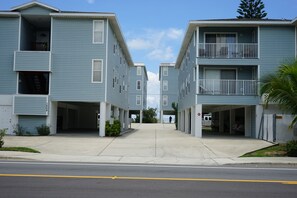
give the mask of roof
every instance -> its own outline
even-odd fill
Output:
[[[293,19],[294,20],[282,19],[239,19],[236,18],[232,19],[220,19],[198,20],[193,20],[189,21],[188,27],[183,40],[178,56],[176,62],[176,67],[179,68],[181,64],[183,57],[186,52],[189,43],[193,34],[197,27],[210,27],[208,26],[215,27],[255,27],[260,25],[263,26],[268,25],[266,26],[276,25],[280,26],[285,25],[297,25],[297,18]]]
[[[60,10],[56,8],[43,3],[41,3],[37,1],[34,1],[30,2],[17,6],[11,8],[11,11],[16,11],[23,10],[28,8],[33,7],[37,5],[44,8],[58,12],[60,11]]]

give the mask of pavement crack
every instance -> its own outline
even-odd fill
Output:
[[[115,136],[101,151],[96,155],[99,156],[111,145],[116,138]]]

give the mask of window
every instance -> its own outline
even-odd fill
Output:
[[[168,81],[167,80],[163,80],[163,91],[168,91]]]
[[[49,92],[49,72],[19,72],[19,78],[18,93],[21,94],[36,94],[47,95]]]
[[[136,90],[141,90],[141,80],[137,80],[136,83]]]
[[[102,83],[103,73],[103,67],[102,69],[103,64],[103,60],[95,59],[93,60],[92,61],[92,82],[95,83]]]
[[[142,71],[141,73],[141,67],[138,66],[137,69],[137,75],[141,76]]]
[[[104,21],[102,20],[94,20],[93,23],[93,43],[96,44],[102,44],[104,39]]]
[[[167,95],[163,95],[163,106],[168,106],[168,96]]]
[[[141,105],[141,95],[137,95],[136,98],[136,105]]]
[[[168,67],[163,67],[163,76],[168,76]]]

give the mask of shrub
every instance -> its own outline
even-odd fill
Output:
[[[42,124],[41,126],[37,127],[36,128],[37,131],[40,136],[46,136],[50,134],[50,127],[46,125]]]
[[[6,133],[7,129],[0,129],[0,147],[1,149],[4,144],[4,140],[3,139]]]
[[[13,133],[14,133],[18,136],[22,136],[27,134],[27,135],[31,133],[27,131],[26,130],[26,129],[20,125],[18,124],[13,126],[15,127],[14,128]]]
[[[115,120],[113,124],[109,124],[111,123],[108,121],[106,121],[105,129],[106,135],[107,136],[111,136],[115,137],[120,135],[121,129],[121,124],[119,120]]]
[[[297,140],[294,140],[287,142],[286,147],[287,152],[288,156],[293,157],[297,157]]]

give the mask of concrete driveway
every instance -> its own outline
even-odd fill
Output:
[[[133,131],[125,134],[121,137],[113,138],[108,137],[100,138],[95,134],[63,134],[51,136],[6,136],[4,146],[21,146],[30,147],[38,150],[42,153],[40,154],[13,152],[0,152],[0,157],[14,157],[37,160],[58,161],[110,162],[131,163],[147,163],[170,164],[179,164],[214,165],[247,161],[238,157],[248,152],[272,145],[267,142],[243,137],[239,138],[235,137],[217,137],[195,138],[190,135],[175,130],[174,124],[132,124]]]

